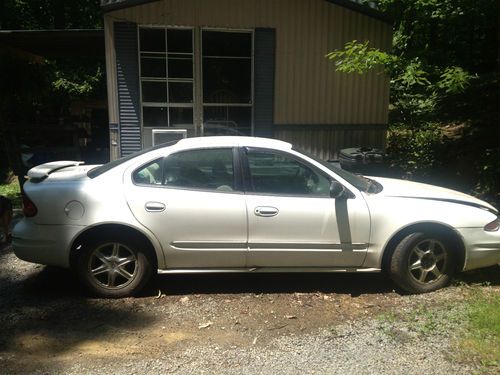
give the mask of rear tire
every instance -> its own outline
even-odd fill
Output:
[[[76,264],[77,273],[82,284],[94,295],[106,298],[117,298],[135,295],[144,287],[151,277],[153,263],[143,250],[143,244],[133,237],[121,235],[111,235],[104,238],[99,238],[86,244],[78,256]]]
[[[456,269],[456,256],[452,250],[451,241],[441,234],[429,232],[416,232],[405,237],[396,247],[392,255],[390,263],[390,276],[397,285],[406,291],[412,293],[424,293],[437,290],[449,284]]]

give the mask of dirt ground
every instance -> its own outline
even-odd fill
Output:
[[[343,324],[370,319],[397,310],[410,310],[416,306],[436,306],[450,300],[463,298],[464,287],[454,286],[423,296],[406,296],[395,292],[392,282],[382,274],[305,274],[177,275],[161,276],[141,297],[116,300],[93,299],[87,296],[69,271],[22,262],[14,256],[9,246],[0,247],[0,373],[45,373],[62,372],[76,363],[88,372],[93,372],[85,365],[97,361],[111,361],[118,363],[139,358],[143,360],[159,358],[167,353],[174,357],[183,351],[196,346],[212,346],[217,349],[237,349],[273,345],[273,340],[280,337],[306,335],[322,329],[332,329]],[[498,267],[491,271],[462,276],[460,283],[500,286]]]

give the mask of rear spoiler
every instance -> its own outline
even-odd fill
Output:
[[[56,171],[72,166],[76,166],[81,165],[85,163],[84,161],[56,161],[42,164],[34,167],[30,169],[27,173],[27,177],[31,182],[36,183],[40,182],[47,178],[50,174]]]

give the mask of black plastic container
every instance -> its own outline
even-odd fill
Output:
[[[371,175],[376,175],[385,169],[386,155],[383,150],[375,148],[361,147],[359,148],[348,148],[340,150],[339,160],[341,167],[346,170],[356,173]]]

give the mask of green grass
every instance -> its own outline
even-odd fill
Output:
[[[22,208],[22,202],[21,197],[20,188],[19,184],[17,180],[13,180],[11,183],[7,184],[0,184],[0,195],[2,195],[8,198],[12,201],[14,209],[15,208]]]
[[[461,348],[478,360],[481,365],[487,368],[495,368],[497,371],[500,366],[500,292],[492,292],[488,293],[480,291],[474,294],[470,300],[468,308],[468,328],[466,336],[461,340]]]
[[[404,323],[405,331],[412,335],[408,336],[417,339],[431,335],[446,335],[450,332],[455,332],[452,346],[454,349],[450,355],[451,360],[455,360],[463,363],[473,363],[478,370],[477,374],[500,374],[500,290],[484,284],[476,286],[465,286],[461,289],[464,293],[464,299],[448,301],[436,304],[428,303],[403,311],[399,309],[382,314],[377,317],[379,330],[389,336],[396,339],[401,336],[401,329],[397,329],[399,323]]]

